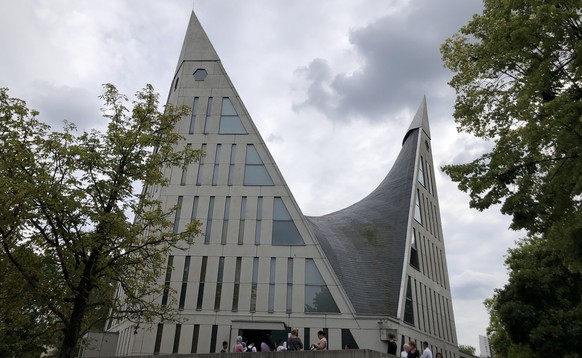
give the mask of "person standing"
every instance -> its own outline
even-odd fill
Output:
[[[316,343],[311,344],[310,349],[313,350],[325,350],[327,347],[327,340],[325,336],[325,332],[321,330],[317,333],[319,339],[320,340]]]
[[[389,334],[388,337],[388,346],[387,353],[392,355],[396,355],[397,353],[397,349],[396,336],[393,334]]]
[[[293,328],[287,342],[287,347],[289,351],[299,351],[303,349],[303,344],[301,340],[298,336],[298,330],[297,328]]]
[[[420,354],[418,350],[417,349],[416,343],[412,341],[411,341],[407,344],[409,344],[410,350],[408,353],[407,358],[420,358]]]
[[[221,349],[220,353],[224,353],[228,352],[228,343],[227,341],[223,341],[222,345],[222,349]]]
[[[422,354],[422,358],[433,358],[433,355],[430,349],[429,350],[429,345],[427,341],[424,341],[423,343],[423,347],[424,349]]]
[[[242,343],[242,338],[241,336],[237,336],[235,340],[235,344],[232,351],[235,352],[243,352],[244,350]]]
[[[407,343],[403,345],[403,350],[401,352],[400,357],[403,358],[408,358],[408,354],[410,351],[410,347]]]

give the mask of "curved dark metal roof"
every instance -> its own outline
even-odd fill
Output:
[[[362,200],[344,209],[319,217],[306,217],[309,223],[356,312],[360,314],[374,314],[396,316],[397,312],[404,259],[406,250],[406,233],[411,202],[411,196],[419,131],[423,127],[421,120],[418,128],[409,128],[404,140],[402,148],[390,172],[376,189]],[[422,107],[426,116],[426,107],[422,103]]]

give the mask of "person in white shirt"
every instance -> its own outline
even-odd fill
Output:
[[[403,347],[403,349],[400,355],[401,358],[407,358],[408,356],[408,352],[410,352],[410,348],[409,344],[404,344]]]
[[[428,342],[424,341],[423,343],[423,347],[424,349],[422,354],[422,358],[433,358],[433,355],[430,349],[429,350],[429,346]]]

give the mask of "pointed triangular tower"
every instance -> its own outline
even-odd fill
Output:
[[[174,250],[168,258],[168,270],[159,282],[170,286],[177,292],[176,305],[182,320],[180,324],[161,322],[155,327],[136,327],[127,322],[111,326],[110,332],[119,332],[116,355],[149,355],[171,353],[211,353],[220,351],[223,340],[232,348],[238,335],[257,344],[287,338],[291,327],[297,327],[306,348],[316,341],[320,329],[327,337],[329,349],[340,349],[346,346],[386,351],[390,333],[402,340],[430,340],[436,351],[445,352],[456,344],[456,339],[434,179],[426,104],[424,99],[404,139],[403,146],[392,170],[376,190],[356,204],[327,216],[306,218],[301,212],[273,159],[196,16],[192,14],[167,103],[177,105],[186,104],[192,107],[192,114],[183,118],[175,130],[186,138],[182,145],[203,150],[206,154],[202,161],[188,167],[167,169],[170,184],[155,191],[167,208],[178,206],[173,230],[180,231],[192,220],[200,220],[204,234],[194,245]],[[172,304],[167,295],[158,299],[163,304]]]

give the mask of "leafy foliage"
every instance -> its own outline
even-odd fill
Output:
[[[511,229],[525,229],[531,236],[549,236],[560,249],[573,269],[582,270],[582,197],[582,27],[581,19],[582,0],[543,0],[525,1],[485,0],[483,14],[477,15],[455,35],[447,40],[441,47],[445,66],[456,73],[450,83],[457,93],[454,117],[459,129],[494,143],[494,149],[469,163],[448,165],[442,169],[471,197],[470,206],[482,210],[500,203],[502,213],[512,216]]]
[[[544,240],[539,239],[533,240],[529,239],[520,242],[516,248],[510,250],[505,264],[510,271],[509,281],[503,289],[497,289],[494,297],[486,301],[486,306],[490,314],[490,323],[488,331],[496,357],[548,357],[552,356],[579,357],[582,350],[582,312],[582,274],[571,272],[564,264],[561,254]],[[567,342],[564,344],[557,344],[557,342]]]
[[[466,353],[471,355],[475,355],[476,350],[475,347],[468,345],[459,345],[459,351],[463,353]]]
[[[169,218],[176,208],[165,209],[152,193],[160,186],[168,184],[166,171],[174,167],[183,167],[200,158],[200,152],[180,144],[181,137],[172,131],[181,117],[190,113],[188,107],[167,107],[163,113],[159,111],[158,96],[149,85],[137,94],[130,110],[127,106],[128,99],[111,84],[107,84],[102,98],[105,104],[104,115],[109,121],[106,132],[92,131],[78,134],[74,125],[66,123],[63,132],[52,132],[50,127],[36,119],[38,112],[27,109],[25,101],[9,97],[6,89],[0,89],[0,262],[7,275],[0,280],[0,297],[3,317],[9,317],[15,330],[24,334],[19,343],[60,347],[60,357],[71,357],[83,333],[104,323],[105,316],[148,322],[154,319],[173,319],[173,310],[155,303],[163,289],[158,283],[168,251],[183,242],[190,242],[199,232],[199,223],[192,223],[182,232],[174,232]],[[115,287],[122,287],[123,299],[115,291]],[[144,189],[139,191],[139,183]]]

